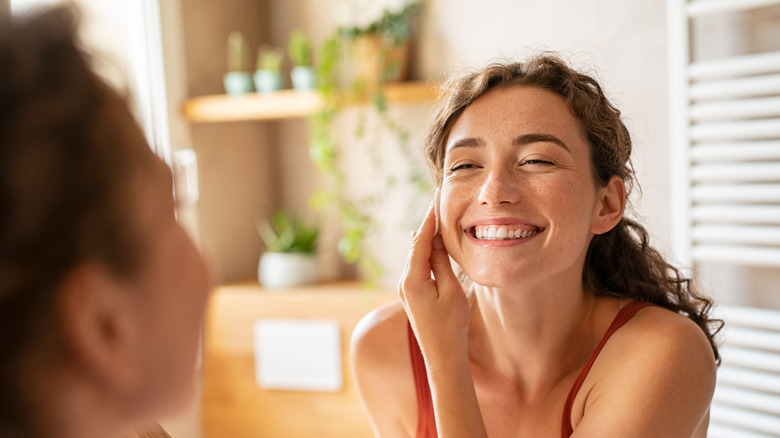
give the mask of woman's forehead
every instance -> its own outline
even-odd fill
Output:
[[[559,138],[565,143],[585,141],[580,121],[574,116],[565,99],[561,96],[545,89],[527,86],[511,86],[492,90],[477,99],[467,107],[454,123],[445,142],[446,150],[450,149],[454,143],[473,138],[495,139],[503,138],[506,142],[528,133],[549,135]]]

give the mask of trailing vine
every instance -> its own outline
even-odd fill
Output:
[[[315,191],[310,201],[313,208],[322,209],[329,208],[338,212],[344,233],[338,244],[338,251],[347,263],[356,263],[367,283],[372,284],[383,274],[383,265],[366,250],[366,238],[376,232],[378,225],[370,213],[383,197],[379,194],[370,194],[358,197],[349,196],[345,171],[340,165],[341,151],[338,134],[335,129],[334,123],[347,101],[354,100],[365,94],[366,84],[361,81],[354,81],[349,88],[340,84],[341,63],[348,60],[345,44],[363,31],[354,28],[339,30],[324,42],[320,52],[320,62],[318,66],[318,90],[322,99],[321,108],[311,117],[310,132],[310,155],[320,172],[327,176],[327,185]],[[371,88],[371,95],[367,97],[382,127],[391,134],[402,155],[406,159],[407,181],[418,193],[430,193],[432,189],[430,179],[411,149],[408,132],[388,114],[386,98],[383,91],[385,82],[397,72],[400,66],[391,63],[385,66],[376,87]],[[378,22],[392,30],[391,37],[385,43],[398,45],[403,31],[408,39],[409,18],[419,11],[420,2],[409,5],[396,14],[385,12]],[[365,114],[356,128],[355,137],[359,138],[365,136]],[[384,182],[385,187],[396,186],[398,182],[391,174]],[[381,160],[377,154],[370,160],[373,168],[378,168]],[[382,174],[377,170],[376,175]]]

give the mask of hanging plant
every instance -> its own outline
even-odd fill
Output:
[[[407,181],[419,193],[431,193],[432,185],[427,174],[414,154],[409,143],[409,133],[388,114],[383,87],[394,70],[398,71],[398,66],[386,65],[375,86],[371,87],[370,95],[366,96],[366,84],[364,78],[358,77],[345,84],[339,84],[341,63],[351,60],[350,44],[359,35],[375,34],[392,46],[407,45],[410,34],[411,19],[420,11],[420,2],[414,2],[399,12],[385,11],[380,19],[364,28],[341,28],[325,41],[320,52],[321,59],[318,68],[318,89],[322,98],[322,107],[311,117],[311,129],[310,154],[319,171],[325,175],[328,181],[327,187],[317,190],[310,200],[312,207],[321,209],[335,208],[345,232],[338,244],[338,250],[347,263],[356,263],[368,284],[372,284],[383,274],[383,266],[366,249],[366,237],[376,233],[378,225],[370,213],[384,197],[379,193],[365,195],[359,198],[349,196],[346,174],[340,165],[340,153],[339,138],[333,126],[347,99],[355,99],[356,95],[369,99],[382,127],[392,134],[394,142],[406,159]],[[359,123],[354,137],[359,138],[365,134],[364,123]],[[383,186],[394,186],[397,182],[393,176],[387,176]],[[375,175],[382,175],[381,169],[376,169]]]

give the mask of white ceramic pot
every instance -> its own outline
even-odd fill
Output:
[[[226,93],[230,95],[242,95],[251,92],[253,83],[251,74],[249,72],[233,71],[225,74],[223,78]]]
[[[309,66],[296,66],[291,71],[291,81],[294,89],[300,91],[305,91],[314,89],[316,86],[316,75],[314,69]]]
[[[280,253],[266,252],[261,257],[258,266],[258,279],[260,283],[264,288],[273,289],[279,289],[312,283],[316,283],[320,278],[320,271],[317,256],[314,254],[296,253]]]
[[[272,93],[283,88],[283,77],[281,72],[266,70],[256,70],[253,76],[255,88],[257,92],[266,94],[268,93]]]

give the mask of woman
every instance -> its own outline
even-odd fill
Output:
[[[694,291],[691,285],[649,245],[644,227],[622,215],[633,179],[630,138],[617,110],[609,103],[595,79],[575,71],[553,55],[541,55],[523,63],[497,64],[450,83],[426,138],[425,149],[439,185],[440,206],[432,205],[419,229],[413,234],[406,269],[399,285],[400,301],[375,310],[360,323],[353,338],[353,365],[363,400],[377,436],[386,437],[597,437],[705,437],[718,357],[713,337],[718,325],[707,317],[712,303]],[[454,274],[449,257],[463,271],[460,279]]]
[[[209,286],[203,259],[175,218],[170,169],[150,151],[124,100],[95,74],[75,41],[76,21],[72,12],[62,8],[27,17],[2,18],[0,27],[0,285],[0,436],[47,437],[125,437],[133,427],[180,408],[193,390],[195,361],[199,344],[199,333]]]

